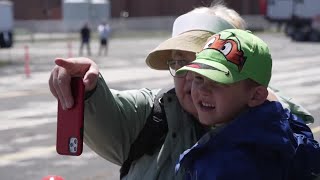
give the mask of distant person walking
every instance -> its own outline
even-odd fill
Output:
[[[100,45],[98,55],[100,56],[103,50],[104,55],[107,55],[108,51],[108,41],[110,30],[110,25],[104,22],[98,26],[98,30],[100,41]]]
[[[83,47],[86,46],[87,50],[87,55],[89,56],[91,55],[90,46],[90,32],[91,34],[90,29],[88,23],[85,23],[81,29],[80,31],[81,37],[81,43],[79,53],[80,57],[83,53]]]

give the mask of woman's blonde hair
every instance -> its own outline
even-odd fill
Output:
[[[223,2],[224,1],[219,0],[212,3],[210,7],[200,7],[196,8],[189,12],[189,13],[193,12],[200,13],[206,13],[215,15],[225,20],[234,26],[239,29],[246,29],[246,25],[247,27],[245,20],[234,10],[227,7]]]

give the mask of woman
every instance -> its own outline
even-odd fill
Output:
[[[162,70],[170,69],[171,73],[174,77],[175,93],[165,93],[161,99],[168,125],[168,131],[162,144],[151,154],[145,154],[140,158],[132,162],[128,174],[124,175],[122,179],[169,179],[183,179],[184,173],[179,171],[178,175],[174,173],[174,166],[180,154],[186,149],[190,148],[203,134],[204,128],[198,124],[196,119],[197,115],[190,94],[192,77],[188,74],[182,77],[175,76],[175,70],[192,61],[195,59],[195,53],[201,49],[206,41],[211,35],[224,29],[235,28],[245,28],[245,21],[233,10],[221,4],[216,4],[211,7],[203,7],[195,9],[190,12],[178,17],[173,26],[173,37],[159,45],[155,50],[148,55],[146,62],[152,68]],[[91,60],[86,58],[72,58],[70,59],[56,59],[57,66],[54,67],[49,80],[49,86],[53,95],[62,102],[62,106],[66,109],[72,107],[73,101],[70,90],[70,79],[74,76],[82,76],[85,86],[87,99],[85,105],[85,123],[84,136],[86,144],[98,154],[107,160],[119,165],[122,165],[128,158],[131,146],[137,138],[140,132],[144,127],[153,107],[155,97],[159,90],[139,89],[141,90],[120,91],[109,89],[103,78],[99,74],[98,66]],[[310,114],[304,113],[305,118]]]

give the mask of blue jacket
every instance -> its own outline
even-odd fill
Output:
[[[193,147],[187,150],[181,155],[176,167],[176,171],[183,170],[186,174],[186,179],[191,180],[232,180],[236,179],[255,180],[306,180],[313,179],[320,174],[320,149],[319,145],[314,139],[310,128],[303,123],[303,121],[282,107],[280,103],[267,101],[263,105],[253,108],[241,114],[229,124],[221,128],[217,131],[212,131],[203,136]]]

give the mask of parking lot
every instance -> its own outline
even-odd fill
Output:
[[[86,146],[82,155],[78,157],[72,157],[60,156],[55,152],[56,118],[57,102],[50,93],[47,83],[50,71],[54,65],[53,60],[57,57],[77,56],[80,44],[76,36],[58,36],[52,34],[39,40],[32,42],[27,39],[18,41],[12,49],[0,49],[0,106],[0,137],[0,169],[1,179],[8,180],[41,179],[44,175],[55,174],[63,176],[66,180],[119,179],[119,167],[104,160]],[[294,42],[280,33],[259,33],[258,35],[268,43],[274,60],[273,67],[273,76],[270,84],[287,96],[293,98],[313,114],[316,121],[310,125],[318,142],[320,138],[320,53],[320,43],[302,42]],[[172,84],[172,79],[169,72],[152,70],[145,65],[145,56],[158,44],[169,36],[169,33],[158,34],[147,33],[147,35],[140,33],[136,35],[121,37],[115,37],[110,40],[110,46],[108,56],[98,56],[98,41],[94,40],[91,44],[92,54],[91,58],[96,61],[103,76],[111,88],[118,89],[128,89],[148,87],[153,88],[159,88]],[[28,47],[27,55],[30,61],[27,65],[30,70],[30,77],[26,77],[26,47]]]

